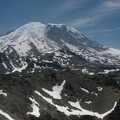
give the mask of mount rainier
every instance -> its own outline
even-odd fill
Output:
[[[11,57],[19,58],[28,56],[32,58],[36,56],[43,56],[47,54],[54,54],[52,61],[58,61],[55,59],[60,59],[57,57],[61,56],[64,57],[68,57],[67,66],[70,68],[72,63],[73,67],[77,67],[71,59],[72,59],[73,54],[79,57],[80,57],[91,64],[102,65],[110,65],[116,66],[116,67],[120,65],[120,50],[114,49],[115,48],[110,48],[104,45],[102,45],[96,42],[91,41],[82,34],[76,30],[63,24],[51,24],[45,25],[38,22],[31,22],[19,28],[7,35],[0,37],[0,52],[5,54],[6,56]],[[62,65],[62,62],[66,64],[66,61],[62,60],[59,64],[64,67],[64,65]],[[15,65],[19,68],[20,68],[24,65],[17,66],[19,65]],[[77,66],[81,65],[81,64],[78,60],[78,62]],[[65,52],[63,53],[59,52],[61,51]],[[70,65],[70,60],[71,62],[71,64]],[[69,53],[66,52],[70,51],[69,52]],[[15,64],[17,63],[12,63]]]

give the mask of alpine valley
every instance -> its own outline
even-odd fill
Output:
[[[52,24],[50,23],[46,25],[39,22],[31,22],[5,35],[0,37],[0,120],[120,120],[120,113],[119,115],[120,107],[120,50],[114,49],[90,40],[78,31],[70,27],[63,24]]]

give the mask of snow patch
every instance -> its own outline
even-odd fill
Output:
[[[89,72],[87,68],[83,68],[85,69],[82,69],[82,73],[84,74],[93,75],[95,74],[93,72]]]
[[[120,58],[120,53],[119,55],[120,51],[120,50],[112,48],[109,48],[109,49],[105,51],[105,52],[113,55],[119,58]]]
[[[41,89],[43,90],[51,96],[56,99],[61,99],[61,94],[60,96],[62,89],[63,91],[63,87],[65,83],[65,79],[62,84],[59,86],[57,85],[52,88],[53,90],[54,91],[49,91],[43,88]]]
[[[0,90],[0,95],[5,95],[3,96],[7,97],[7,93],[4,93],[3,90]]]
[[[90,93],[96,96],[98,96],[98,94],[97,93],[93,91],[93,92]]]
[[[32,102],[31,106],[33,109],[33,111],[31,112],[26,113],[29,114],[36,116],[37,117],[41,116],[40,115],[39,108],[38,106],[39,106],[38,102],[34,99],[30,97],[29,96],[29,100]]]
[[[4,116],[9,120],[16,120],[14,119],[8,115],[8,114],[4,112],[0,109],[0,114]]]
[[[66,106],[61,106],[57,105],[52,102],[52,99],[45,97],[39,92],[37,91],[35,91],[36,94],[41,97],[46,101],[57,108],[58,111],[62,112],[66,115],[68,116],[71,115],[76,115],[76,113],[79,114],[79,111],[77,110],[71,110],[70,112],[68,106],[64,107]]]
[[[11,60],[7,57],[8,58],[13,69],[12,72],[8,72],[5,74],[15,73],[13,72],[19,71],[17,72],[22,72],[22,70],[24,70],[27,66],[27,62],[21,62],[22,66],[21,68],[17,66],[18,67],[15,66]]]
[[[89,93],[89,91],[81,87],[80,88],[81,90],[87,93]]]
[[[69,100],[70,105],[77,108],[81,110],[80,115],[87,115],[96,116],[97,118],[101,118],[102,119],[113,111],[117,104],[117,102],[115,102],[113,108],[110,110],[102,114],[100,114],[96,112],[89,111],[81,107],[79,101],[75,102],[70,102]]]
[[[34,91],[37,95],[41,97],[46,101],[52,105],[57,108],[57,110],[64,113],[68,116],[73,115],[79,115],[77,116],[87,115],[96,116],[97,118],[101,118],[102,119],[107,115],[113,111],[117,104],[117,102],[115,102],[113,108],[110,110],[102,114],[96,113],[98,112],[93,112],[85,109],[80,106],[80,102],[79,101],[75,102],[73,102],[69,101],[69,104],[74,107],[78,109],[79,110],[70,109],[68,106],[64,107],[66,106],[61,106],[57,105],[52,102],[52,99],[48,98],[44,96],[39,92],[38,91]]]
[[[110,70],[104,70],[103,72],[99,72],[96,74],[107,74],[111,72],[120,71],[120,69],[112,69]]]
[[[2,64],[6,70],[8,68],[4,62]]]
[[[101,87],[97,87],[98,91],[102,91],[104,89]]]
[[[90,101],[85,101],[84,103],[89,104],[93,103]]]

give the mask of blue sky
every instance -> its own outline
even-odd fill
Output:
[[[15,29],[29,22],[40,22],[45,24],[50,23],[63,23],[75,28],[78,30],[90,39],[90,40],[98,42],[115,48],[120,49],[120,0],[0,0],[0,34],[2,35],[6,33],[6,32],[10,30]]]

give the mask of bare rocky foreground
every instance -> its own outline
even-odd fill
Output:
[[[83,73],[79,70],[68,70],[57,73],[46,74],[43,72],[39,73],[28,74],[20,73],[16,73],[5,75],[6,74],[1,74],[0,81],[0,88],[2,89],[2,93],[0,95],[0,107],[2,111],[4,111],[14,119],[17,120],[47,120],[48,118],[52,120],[72,120],[76,119],[81,120],[87,120],[89,117],[89,120],[97,120],[101,119],[106,120],[119,120],[119,112],[120,88],[119,81],[120,73],[119,71],[101,75],[95,74],[97,75],[88,75]],[[115,102],[117,102],[117,104],[114,111],[114,109],[113,109],[110,114],[106,116],[103,115],[103,119],[101,114],[105,113],[113,108]],[[7,119],[2,116],[1,119],[5,120]],[[5,93],[7,94],[5,97]],[[97,112],[98,114],[94,113]],[[92,113],[89,112],[92,111]],[[38,107],[38,112],[37,110]],[[38,115],[36,114],[39,113]]]

